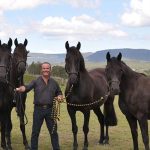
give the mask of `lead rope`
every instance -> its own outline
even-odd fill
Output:
[[[56,98],[54,98],[53,101],[53,105],[51,115],[51,119],[52,119],[54,123],[53,124],[52,132],[51,132],[53,135],[57,122],[57,120],[60,121],[59,116],[60,118],[60,103],[62,102],[58,102]],[[64,99],[66,99],[70,94],[72,90],[73,86],[73,84],[72,84],[69,90],[69,91]]]
[[[57,120],[60,121],[60,117],[59,119],[60,115],[60,102],[58,102],[56,98],[54,98],[53,103],[52,111],[51,115],[51,119],[53,119],[53,123],[52,134],[54,133],[56,127],[57,121]]]
[[[94,105],[94,104],[102,102],[105,103],[105,100],[106,102],[108,96],[109,96],[110,93],[108,92],[109,93],[103,96],[105,97],[102,97],[98,100],[91,103],[83,104],[76,104],[65,102],[64,99],[66,99],[70,94],[72,90],[73,86],[73,84],[70,89],[65,98],[63,98],[63,101],[59,102],[58,102],[56,98],[54,98],[53,103],[52,111],[51,115],[51,119],[53,119],[54,123],[52,131],[52,135],[53,134],[57,123],[57,120],[60,121],[60,105],[61,103],[65,103],[70,106],[77,107],[82,107],[86,106],[84,107],[89,106]]]

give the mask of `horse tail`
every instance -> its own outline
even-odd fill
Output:
[[[108,96],[108,97],[105,103],[104,104],[104,113],[105,121],[105,125],[110,126],[116,126],[117,124],[117,118],[114,106],[113,101],[114,103],[114,96]]]

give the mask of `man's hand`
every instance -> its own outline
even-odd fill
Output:
[[[63,100],[63,95],[58,95],[56,98],[58,102],[62,102]]]
[[[15,91],[20,92],[24,92],[25,90],[25,86],[21,86],[15,89],[17,90]]]

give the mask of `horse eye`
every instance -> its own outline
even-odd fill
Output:
[[[64,60],[67,62],[70,60],[67,58]]]
[[[123,69],[120,69],[120,72],[123,73]]]

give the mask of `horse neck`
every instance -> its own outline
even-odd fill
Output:
[[[121,85],[122,85],[124,86],[122,87],[127,86],[132,84],[132,82],[136,81],[138,77],[138,73],[132,70],[130,67],[123,63],[123,74],[121,80]]]
[[[16,87],[24,84],[23,81],[23,75],[19,76],[17,73],[16,63],[14,59],[13,58],[12,65],[11,78],[11,79],[13,83]]]
[[[80,92],[82,88],[82,93],[84,96],[86,92],[87,94],[87,89],[92,87],[93,81],[89,74],[87,70],[86,69],[79,72],[79,79],[77,84],[73,86],[73,90],[78,91]],[[68,86],[71,87],[71,86],[72,85]],[[84,89],[86,90],[83,90]]]

